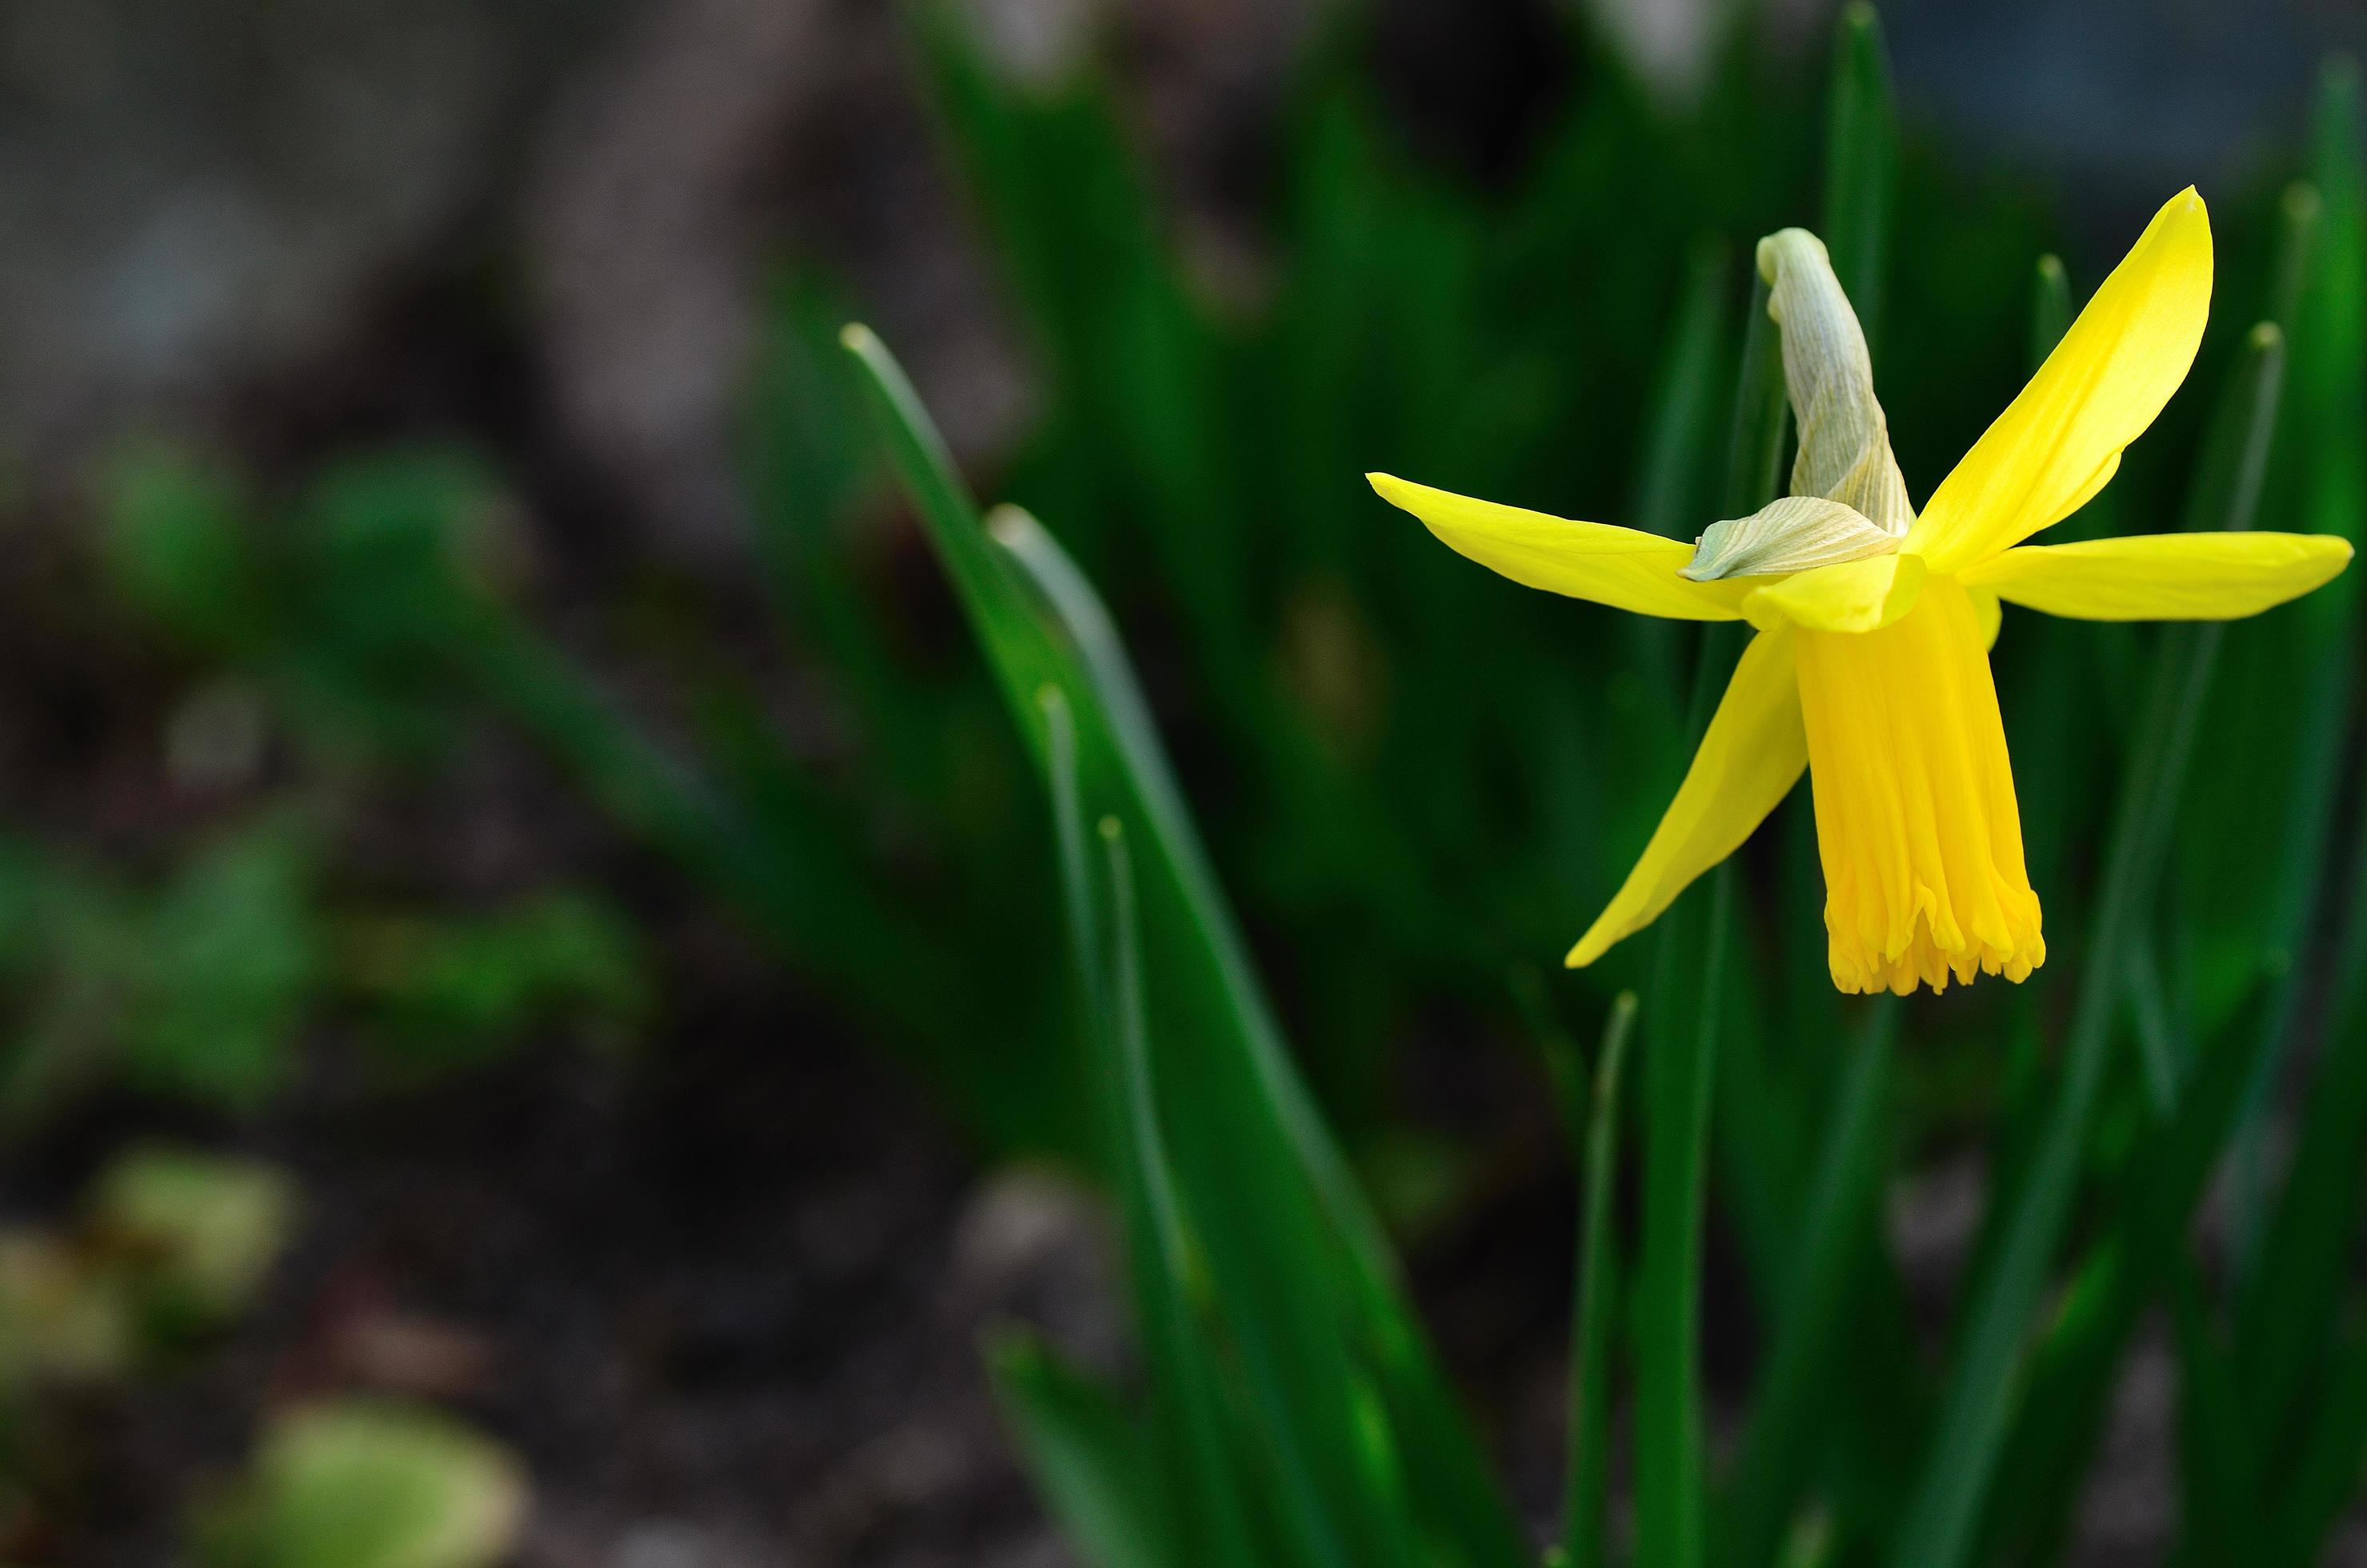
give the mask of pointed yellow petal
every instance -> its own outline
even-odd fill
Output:
[[[1813,630],[1841,632],[1867,632],[1896,622],[1913,607],[1927,574],[1924,562],[1918,556],[1892,553],[1805,571],[1757,588],[1743,601],[1743,614],[1762,631],[1785,622]]]
[[[1792,787],[1806,766],[1807,753],[1794,665],[1794,633],[1782,630],[1758,634],[1747,647],[1680,790],[1625,884],[1565,960],[1572,968],[1591,964],[1617,941],[1650,924],[1691,881],[1738,848]]]
[[[2008,551],[1966,569],[1960,580],[2012,602],[2056,615],[2094,619],[2226,619],[2252,615],[2315,590],[2339,574],[2352,557],[2352,547],[2340,537],[2264,532],[2185,532],[2121,537],[2055,546],[2029,546]]]
[[[1932,495],[1904,545],[1927,556],[1935,574],[1953,574],[2060,520],[2103,485],[2124,448],[2148,426],[2187,374],[2203,330],[2212,284],[2213,249],[2207,212],[2191,187],[2162,207],[2126,257],[2104,282],[2033,378]]]
[[[1525,585],[1648,615],[1697,620],[1738,619],[1738,603],[1754,585],[1740,580],[1697,584],[1677,575],[1693,556],[1693,546],[1653,533],[1569,519],[1455,494],[1378,472],[1366,478],[1384,499],[1415,516],[1453,550]]]

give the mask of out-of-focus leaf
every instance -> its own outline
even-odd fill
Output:
[[[522,1469],[505,1449],[436,1411],[348,1399],[298,1408],[276,1417],[264,1437],[251,1475],[235,1497],[198,1518],[195,1530],[201,1551],[221,1568],[492,1568],[509,1558],[526,1512],[528,1487]]]
[[[1084,579],[1032,519],[1009,508],[998,513],[991,543],[932,427],[893,361],[871,335],[851,328],[847,341],[868,374],[881,428],[1040,765],[1048,759],[1048,735],[1036,693],[1048,685],[1061,691],[1075,720],[1088,809],[1116,817],[1129,842],[1142,846],[1141,905],[1149,1009],[1168,1041],[1157,1075],[1180,1187],[1207,1255],[1215,1300],[1242,1360],[1249,1397],[1266,1433],[1283,1495],[1316,1506],[1325,1534],[1308,1542],[1319,1561],[1394,1562],[1412,1548],[1408,1506],[1488,1563],[1519,1561],[1518,1537],[1396,1291],[1393,1267],[1364,1200],[1282,1046],[1183,803],[1120,643]]]
[[[1048,1505],[1092,1568],[1179,1568],[1160,1498],[1161,1488],[1150,1437],[1107,1391],[1063,1363],[1034,1337],[1015,1332],[1002,1336],[990,1348],[989,1362],[998,1396]]]
[[[1638,1561],[1648,1568],[1696,1568],[1705,1554],[1708,1508],[1699,1383],[1702,1258],[1712,1089],[1735,879],[1730,862],[1679,899],[1660,921],[1646,1037],[1643,1229],[1632,1318],[1637,1340],[1636,1446]],[[1755,280],[1738,384],[1726,484],[1728,515],[1749,515],[1774,494],[1789,413],[1781,375],[1780,346],[1767,312],[1767,284]],[[1688,740],[1698,743],[1741,645],[1729,628],[1713,626],[1701,637],[1688,715]]]
[[[1896,108],[1878,14],[1865,0],[1854,0],[1842,10],[1836,32],[1833,75],[1829,100],[1822,231],[1833,267],[1855,311],[1870,348],[1878,352],[1898,158]]]
[[[650,1008],[652,983],[634,933],[616,910],[586,897],[554,892],[527,899],[513,907],[478,917],[387,916],[349,921],[342,946],[345,981],[368,1006],[372,1028],[413,1062],[427,1065],[477,1062],[544,1019],[561,1018],[583,1028],[597,1043],[620,1043]]]
[[[282,1082],[289,1065],[296,1029],[319,987],[323,968],[313,897],[315,855],[307,833],[293,821],[267,820],[201,851],[164,892],[142,934],[120,1025],[125,1070],[134,1084],[252,1108]]]
[[[2257,1479],[2241,1438],[2242,1418],[2227,1355],[2207,1316],[2201,1282],[2191,1261],[2182,1258],[2170,1268],[2170,1297],[2178,1355],[2180,1393],[2179,1429],[2182,1479],[2180,1530],[2185,1550],[2200,1562],[2235,1562],[2243,1556],[2242,1543],[2257,1533],[2244,1525],[2255,1509]]]
[[[2252,1084],[2229,1188],[2235,1259],[2239,1276],[2254,1267],[2268,1219],[2265,1121],[2270,1099],[2303,1004],[2299,978],[2321,893],[2356,681],[2355,646],[2362,595],[2356,572],[2346,574],[2237,645],[2238,690],[2275,689],[2275,702],[2225,701],[2214,717],[2235,766],[2290,779],[2283,808],[2275,813],[2230,812],[2225,825],[2189,834],[2190,876],[2211,889],[2223,940],[2240,955],[2239,975],[2259,967],[2278,978],[2282,994],[2268,1026],[2276,1037]],[[2296,528],[2367,540],[2367,460],[2359,435],[2367,426],[2367,142],[2363,144],[2359,75],[2355,62],[2337,61],[2323,72],[2315,117],[2312,177],[2318,199],[2294,312],[2293,406],[2283,468],[2290,480],[2271,502],[2296,514]]]
[[[252,503],[226,476],[187,454],[150,448],[124,457],[108,478],[105,558],[121,591],[138,608],[214,652],[241,656],[266,647],[277,628],[272,596],[246,528]]]
[[[41,1382],[90,1383],[121,1377],[136,1364],[140,1336],[130,1304],[113,1280],[93,1270],[85,1253],[65,1240],[30,1229],[0,1230],[0,1399],[12,1399]]]
[[[120,1261],[122,1278],[142,1304],[151,1324],[164,1334],[217,1326],[237,1316],[255,1299],[289,1239],[297,1207],[293,1185],[280,1170],[255,1162],[157,1145],[130,1149],[117,1155],[96,1181],[87,1221],[95,1240]]]
[[[1863,1267],[1869,1242],[1878,1244],[1879,1205],[1887,1171],[1890,1078],[1899,1008],[1880,998],[1846,1067],[1824,1144],[1824,1155],[1799,1233],[1799,1254],[1774,1316],[1774,1331],[1758,1379],[1750,1419],[1719,1518],[1719,1560],[1737,1564],[1771,1561],[1785,1533],[1796,1487],[1817,1459],[1819,1385],[1829,1367],[1844,1358],[1852,1283]]]
[[[1047,732],[1048,776],[1077,987],[1106,1108],[1125,1221],[1134,1301],[1152,1383],[1151,1449],[1166,1489],[1161,1519],[1178,1560],[1246,1568],[1255,1560],[1247,1525],[1246,1490],[1228,1444],[1217,1357],[1193,1298],[1191,1233],[1167,1145],[1142,999],[1142,964],[1131,858],[1116,818],[1099,824],[1103,854],[1096,858],[1087,845],[1075,724],[1063,692],[1049,686],[1038,695]]]
[[[1574,1140],[1583,1134],[1572,1164],[1583,1185],[1573,1296],[1569,1394],[1561,1539],[1564,1568],[1595,1568],[1606,1560],[1614,1345],[1621,1281],[1614,1214],[1622,1074],[1638,1005],[1634,993],[1621,993],[1606,1022],[1590,1095],[1580,1092],[1573,1051],[1559,1054],[1565,1128]]]

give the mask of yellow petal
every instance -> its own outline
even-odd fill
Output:
[[[1745,579],[1696,584],[1677,574],[1694,554],[1693,545],[1645,531],[1572,520],[1464,496],[1374,472],[1366,478],[1384,499],[1417,517],[1449,548],[1525,585],[1651,616],[1698,620],[1738,619],[1740,600],[1754,585]]]
[[[1743,602],[1744,616],[1762,631],[1785,622],[1808,629],[1839,632],[1867,632],[1893,623],[1911,610],[1926,577],[1926,563],[1918,556],[1892,553],[1807,570],[1756,588]]]
[[[1961,582],[1993,591],[1999,597],[2055,615],[2094,619],[2222,619],[2250,616],[2314,590],[2341,573],[2352,556],[2352,547],[2340,537],[2266,532],[2186,532],[2112,538],[2055,546],[2031,546],[2010,550],[1965,570]]]
[[[1967,590],[1974,615],[1976,630],[1985,652],[1993,650],[2001,629],[2002,607],[1999,595],[1983,588],[1974,587]]]
[[[1650,924],[1691,881],[1738,848],[1792,787],[1806,766],[1807,753],[1794,665],[1794,633],[1782,630],[1758,634],[1747,647],[1680,790],[1624,885],[1565,960],[1571,968],[1589,965],[1617,941]]]
[[[2213,248],[2207,212],[2191,187],[2163,206],[2128,255],[2104,282],[2034,377],[1932,494],[1903,547],[1925,554],[1934,574],[1953,574],[2058,521],[2102,487],[2124,448],[2148,426],[2186,376],[2203,333],[2212,285]]]
[[[1864,636],[1799,631],[1795,659],[1827,895],[1828,957],[1836,985],[1847,992],[1936,990],[1987,971],[2020,981],[2044,960],[2041,907],[2028,882],[2009,756],[1972,592],[1952,578],[1933,577],[1910,616]]]

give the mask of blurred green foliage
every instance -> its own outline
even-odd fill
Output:
[[[276,1417],[261,1439],[250,1475],[198,1514],[192,1530],[201,1560],[212,1568],[490,1568],[511,1558],[527,1507],[527,1483],[513,1455],[464,1425],[432,1410],[375,1401],[351,1399],[295,1407]]]
[[[107,590],[180,652],[192,689],[167,728],[164,757],[175,785],[226,802],[164,843],[156,873],[130,878],[65,848],[20,836],[0,840],[0,1127],[19,1135],[79,1097],[114,1083],[232,1112],[254,1112],[294,1079],[303,1031],[332,1013],[353,1022],[389,1063],[413,1074],[481,1062],[552,1025],[607,1045],[631,1038],[652,1005],[638,937],[614,907],[577,892],[547,887],[469,913],[345,885],[339,836],[375,781],[447,759],[465,730],[442,665],[417,656],[453,619],[455,597],[511,574],[494,488],[481,465],[443,451],[364,460],[326,472],[298,500],[296,527],[270,527],[264,507],[216,463],[185,451],[147,447],[110,465],[100,542]],[[269,777],[268,753],[284,743],[299,755],[287,782]]]

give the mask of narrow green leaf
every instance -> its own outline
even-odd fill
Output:
[[[1722,867],[1705,889],[1693,889],[1664,920],[1653,994],[1658,1017],[1645,1069],[1647,1133],[1643,1231],[1634,1314],[1637,1349],[1635,1425],[1638,1561],[1648,1567],[1693,1568],[1703,1561],[1706,1508],[1705,1460],[1700,1398],[1700,1291],[1713,1067],[1734,877]]]
[[[2367,146],[2362,146],[2359,73],[2355,62],[2340,57],[2324,68],[2316,109],[2312,171],[2317,210],[2305,229],[2307,263],[2278,267],[2303,276],[2293,308],[2293,435],[2303,468],[2295,528],[2367,541],[2367,458],[2359,433],[2367,426]],[[2363,596],[2355,571],[2307,598],[2294,615],[2298,630],[2277,642],[2275,653],[2299,665],[2300,690],[2275,707],[2293,720],[2269,738],[2290,782],[2265,928],[2267,964],[2285,971],[2282,998],[2270,1024],[2275,1038],[2251,1085],[2229,1187],[2230,1229],[2236,1273],[2247,1277],[2257,1262],[2266,1220],[2265,1118],[2301,1006],[2299,954],[2317,909],[2356,676],[2353,649]]]
[[[991,1343],[987,1358],[997,1398],[1048,1507],[1092,1568],[1182,1568],[1167,1535],[1148,1436],[1106,1390],[1063,1363],[1031,1335],[1012,1331]]]
[[[1709,237],[1693,245],[1657,377],[1632,512],[1637,528],[1682,540],[1697,536],[1714,499],[1704,482],[1704,454],[1711,450],[1725,391],[1719,379],[1726,367],[1729,254],[1724,242]],[[1636,618],[1637,625],[1666,625],[1650,618]]]
[[[1699,535],[1716,500],[1704,479],[1715,467],[1704,460],[1716,442],[1718,413],[1724,402],[1727,257],[1724,244],[1707,239],[1695,246],[1659,370],[1633,508],[1637,528],[1684,540]],[[1621,628],[1656,703],[1647,704],[1651,714],[1670,716],[1647,729],[1651,776],[1679,777],[1684,763],[1679,750],[1684,740],[1674,708],[1683,687],[1679,664],[1679,627],[1655,617],[1621,617]]]
[[[2245,1560],[2240,1545],[2254,1538],[2246,1524],[2257,1508],[2256,1476],[2242,1439],[2243,1419],[2229,1358],[2209,1319],[2202,1281],[2191,1258],[2181,1254],[2170,1272],[2170,1298],[2180,1370],[2179,1431],[2181,1469],[2180,1543],[2189,1561],[2228,1562]]]
[[[1123,649],[1097,597],[1051,537],[1016,508],[998,511],[990,540],[908,383],[878,340],[855,328],[847,336],[883,434],[1039,763],[1046,762],[1046,730],[1034,693],[1048,683],[1066,693],[1077,726],[1084,795],[1095,811],[1116,815],[1143,853],[1139,868],[1148,1006],[1163,1028],[1157,1083],[1179,1187],[1208,1267],[1211,1290],[1262,1437],[1261,1475],[1279,1498],[1310,1506],[1317,1528],[1300,1542],[1314,1562],[1360,1568],[1402,1562],[1426,1533],[1464,1542],[1476,1563],[1508,1568],[1524,1556],[1519,1532],[1409,1311],[1381,1233],[1284,1046],[1186,811]]]
[[[1583,1184],[1573,1299],[1568,1449],[1566,1456],[1562,1545],[1566,1568],[1597,1568],[1605,1562],[1611,1412],[1611,1357],[1620,1275],[1613,1211],[1617,1163],[1618,1108],[1625,1057],[1637,1010],[1637,998],[1632,991],[1617,995],[1604,1028],[1590,1102],[1582,1118],[1570,1105],[1565,1125],[1585,1129],[1580,1162]],[[1573,1084],[1567,1097],[1578,1098]]]
[[[1829,102],[1822,232],[1836,273],[1856,312],[1870,349],[1877,352],[1885,294],[1884,277],[1898,165],[1896,106],[1878,14],[1871,4],[1854,0],[1842,10],[1836,30],[1833,77]]]
[[[2041,256],[2036,263],[2033,301],[2029,360],[2033,368],[2043,365],[2067,331],[2074,314],[2066,269],[2059,256],[2050,253]]]
[[[1769,311],[1771,288],[1755,268],[1731,424],[1722,516],[1743,517],[1761,508],[1777,494],[1790,416],[1778,332]]]
[[[1960,1568],[1971,1555],[1984,1502],[2004,1446],[2033,1315],[2042,1299],[2076,1192],[2080,1161],[2126,983],[2128,949],[2156,883],[2217,653],[2220,625],[2172,628],[2157,657],[2152,693],[2135,738],[2091,923],[2085,973],[2063,1055],[2061,1080],[1995,1253],[1975,1288],[1936,1433],[1891,1558],[1900,1568]],[[2251,526],[2273,433],[2283,362],[2282,337],[2269,323],[2253,332],[2223,402],[2198,483],[2195,521],[2238,530]]]
[[[2350,904],[2334,969],[2338,983],[2321,1057],[2310,1079],[2300,1127],[2277,1206],[2268,1224],[2259,1263],[2237,1299],[2236,1356],[2248,1429],[2269,1436],[2299,1430],[2306,1403],[2320,1392],[2319,1374],[2338,1342],[2345,1303],[2353,1288],[2352,1267],[2361,1210],[2362,1166],[2367,1166],[2367,840],[2351,872]]]
[[[2324,1389],[2318,1418],[2282,1491],[2269,1560],[2295,1566],[2321,1561],[2327,1536],[2354,1506],[2361,1487],[2362,1462],[2367,1460],[2367,1335],[2354,1331],[2317,1374]]]
[[[1700,1392],[1700,1289],[1712,1088],[1735,879],[1730,862],[1679,899],[1659,923],[1645,1067],[1646,1122],[1643,1229],[1634,1313],[1637,1344],[1636,1446],[1638,1561],[1648,1568],[1697,1568],[1704,1557],[1706,1486]],[[1788,417],[1778,343],[1767,309],[1768,289],[1762,278],[1755,285],[1738,381],[1727,486],[1728,515],[1746,516],[1774,494]],[[1708,627],[1696,665],[1688,723],[1689,739],[1698,743],[1741,646],[1735,627]]]
[[[1173,1486],[1171,1518],[1184,1563],[1210,1562],[1223,1568],[1255,1568],[1241,1485],[1229,1460],[1218,1398],[1218,1374],[1195,1325],[1189,1282],[1191,1244],[1161,1121],[1143,997],[1142,960],[1132,865],[1122,825],[1112,816],[1100,822],[1110,914],[1102,1028],[1119,1085],[1122,1111],[1116,1131],[1122,1142],[1130,1248],[1136,1257],[1136,1288],[1158,1389],[1160,1449]],[[1043,694],[1054,747],[1054,790],[1067,886],[1083,881],[1080,837],[1082,831],[1073,734],[1060,694],[1053,687]],[[1071,915],[1083,941],[1093,939],[1089,903]]]
[[[2244,1086],[2271,1041],[2248,1017],[2222,1032],[2181,1086],[2173,1119],[2149,1128],[2115,1186],[2107,1231],[2070,1282],[2032,1358],[2029,1389],[1999,1479],[1987,1555],[2011,1561],[2048,1561],[2059,1553],[2079,1488],[2103,1431],[2120,1365],[2148,1305],[2169,1286],[2236,1119]]]
[[[1201,1179],[1242,1183],[1254,1145],[1240,1139],[1286,1131],[1297,1115],[1305,1142],[1286,1139],[1276,1151],[1317,1193],[1350,1209],[1331,1208],[1330,1233],[1292,1233],[1297,1208],[1270,1176],[1236,1196],[1209,1195],[1207,1204],[1236,1218],[1203,1234],[1214,1262],[1229,1256],[1244,1298],[1226,1304],[1237,1334],[1278,1336],[1266,1346],[1263,1380],[1268,1420],[1330,1432],[1293,1463],[1349,1468],[1362,1482],[1341,1482],[1362,1504],[1341,1502],[1353,1519],[1361,1507],[1388,1512],[1385,1482],[1362,1437],[1353,1466],[1338,1445],[1350,1440],[1342,1423],[1370,1437],[1356,1371],[1340,1366],[1319,1305],[1344,1282],[1352,1293],[1342,1309],[1365,1318],[1372,1370],[1383,1379],[1382,1403],[1403,1459],[1387,1469],[1409,1479],[1421,1512],[1450,1517],[1476,1552],[1518,1553],[1517,1535],[1409,1312],[1397,1295],[1394,1277],[1356,1266],[1356,1226],[1368,1227],[1370,1256],[1394,1270],[1362,1194],[1342,1164],[1331,1172],[1335,1191],[1326,1194],[1309,1158],[1340,1159],[1284,1050],[1195,838],[1127,656],[1096,595],[1047,532],[1023,511],[1002,506],[990,521],[992,534],[1051,610],[1080,667],[1070,687],[1086,695],[1110,739],[1111,786],[1139,814],[1175,905],[1168,958],[1189,955],[1188,999],[1210,1027],[1227,1030],[1248,1077],[1222,1082],[1185,1069],[1169,1082],[1207,1096],[1209,1149]],[[1227,1092],[1252,1095],[1268,1121],[1239,1122],[1252,1108],[1227,1101]],[[1310,1473],[1284,1470],[1281,1490],[1294,1503]],[[1348,1243],[1342,1275],[1331,1273],[1329,1244]],[[1343,1549],[1317,1539],[1308,1547],[1329,1560]]]
[[[1847,1064],[1824,1142],[1825,1154],[1799,1234],[1799,1259],[1775,1316],[1771,1346],[1764,1356],[1739,1458],[1720,1514],[1722,1562],[1743,1565],[1772,1561],[1786,1533],[1798,1488],[1817,1457],[1818,1402],[1850,1319],[1851,1292],[1871,1246],[1879,1246],[1879,1204],[1886,1175],[1890,1077],[1900,1009],[1889,997],[1875,1000],[1864,1036]]]
[[[2317,264],[2326,205],[2316,186],[2306,181],[2294,181],[2281,194],[2278,210],[2278,240],[2273,253],[2269,316],[2291,342],[2300,326],[2300,314]]]
[[[892,462],[919,510],[929,537],[986,652],[990,667],[1042,767],[1046,744],[1035,693],[1070,673],[1072,662],[1060,649],[1051,628],[1033,608],[1023,585],[1002,553],[995,550],[979,525],[977,509],[939,433],[899,365],[875,335],[858,324],[845,327],[841,340],[863,373],[857,380],[867,395]]]
[[[2128,985],[2142,1066],[2154,1113],[2165,1120],[2174,1112],[2184,1056],[2170,1013],[2155,944],[2149,933],[2141,930],[2135,935],[2127,947]]]

